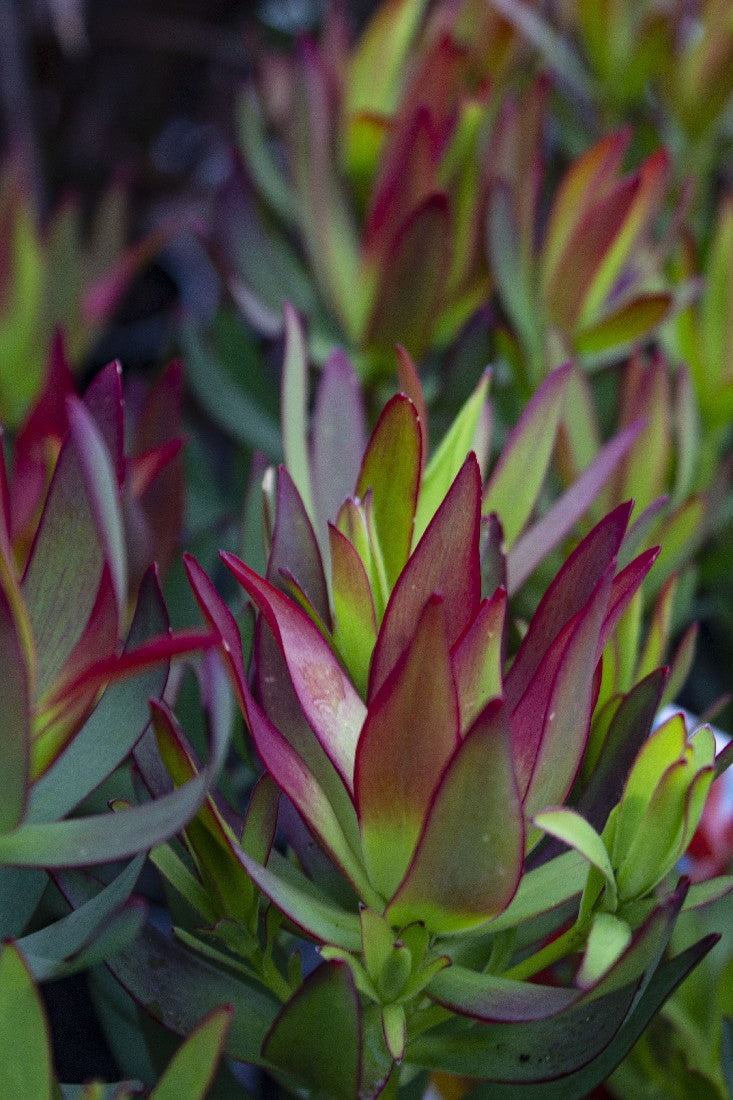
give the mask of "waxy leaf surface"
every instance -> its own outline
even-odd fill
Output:
[[[436,596],[426,605],[413,640],[371,703],[357,747],[355,775],[355,794],[365,856],[372,880],[386,898],[399,886],[411,857],[442,770],[458,744],[459,730],[458,706],[452,676],[442,601]]]
[[[285,1005],[268,1034],[263,1047],[263,1054],[271,1063],[284,1069],[302,1084],[340,1100],[351,1100],[359,1094],[361,1067],[361,1013],[358,994],[349,970],[343,963],[324,963],[313,972]]]
[[[435,592],[443,596],[448,643],[451,647],[465,630],[475,614],[480,597],[479,527],[480,521],[480,475],[475,456],[469,455],[399,578],[388,603],[374,653],[370,675],[369,700],[376,695],[415,632],[418,620],[427,601]]]
[[[557,369],[547,378],[526,407],[506,443],[484,491],[482,510],[484,514],[495,512],[502,522],[506,546],[509,550],[524,527],[535,504],[545,478],[555,441],[557,427],[563,407],[570,369],[569,364]]]
[[[480,924],[505,909],[516,891],[523,867],[524,825],[513,771],[508,732],[502,706],[491,705],[467,733],[448,765],[430,805],[427,819],[406,877],[386,911],[394,925],[421,919],[431,931],[453,932]]]
[[[349,790],[353,790],[353,773],[356,744],[366,711],[363,703],[328,645],[316,627],[297,606],[233,555],[226,553],[221,557],[258,607],[276,638],[285,658],[293,685],[303,710],[326,753],[334,764]]]
[[[388,402],[379,418],[364,455],[355,490],[357,497],[364,499],[368,490],[372,490],[374,523],[384,562],[389,589],[393,587],[408,558],[412,543],[413,528],[422,460],[421,455],[422,440],[416,411],[411,401],[399,393]]]

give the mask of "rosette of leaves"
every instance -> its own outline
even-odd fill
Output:
[[[68,915],[23,936],[47,888],[49,871],[62,891],[84,867],[123,861],[177,832],[201,804],[226,752],[228,728],[213,726],[212,759],[193,783],[178,791],[154,789],[148,776],[155,762],[140,746],[150,719],[148,699],[159,700],[165,688],[171,658],[212,649],[212,636],[200,631],[171,632],[155,568],[148,568],[137,591],[129,592],[124,498],[135,506],[136,491],[149,485],[177,449],[164,444],[145,453],[142,468],[123,451],[124,423],[120,368],[113,363],[95,378],[82,400],[70,392],[63,403],[65,426],[54,448],[47,393],[26,426],[25,443],[16,450],[13,477],[0,465],[0,641],[3,670],[3,734],[0,746],[4,791],[0,827],[0,919],[3,937],[12,937],[37,980],[46,980],[97,961],[137,933],[144,919],[144,907],[128,901],[143,863],[135,858],[82,913]],[[154,798],[133,786],[126,763],[134,752],[141,754],[136,764]],[[43,469],[33,465],[31,439],[43,444],[36,455]],[[20,537],[14,542],[13,522],[23,514]],[[211,666],[209,695],[214,689],[216,670]],[[118,812],[104,812],[110,802]],[[45,923],[40,909],[35,923]]]
[[[200,1011],[232,999],[237,1006],[227,1051],[262,1066],[289,1089],[347,1097],[396,1090],[431,1068],[491,1081],[506,1094],[584,1096],[615,1067],[673,988],[713,943],[707,936],[676,956],[665,950],[678,913],[725,893],[728,879],[697,889],[675,879],[674,864],[695,830],[715,768],[714,744],[707,728],[689,738],[680,717],[649,738],[666,679],[665,670],[632,671],[630,688],[619,687],[601,736],[594,733],[604,657],[656,554],[633,552],[627,503],[604,516],[566,558],[518,640],[509,597],[557,542],[532,514],[549,463],[568,379],[567,369],[552,374],[525,413],[488,476],[483,472],[488,422],[484,379],[431,459],[426,455],[424,408],[414,368],[402,359],[405,390],[387,403],[367,444],[353,372],[340,352],[329,359],[316,400],[312,438],[307,434],[304,336],[289,313],[284,399],[286,469],[265,478],[265,510],[271,547],[265,577],[229,553],[223,559],[258,611],[250,671],[236,620],[200,566],[188,558],[189,576],[206,621],[219,637],[234,688],[265,769],[244,822],[214,797],[185,832],[186,854],[168,844],[154,859],[174,892],[189,905],[172,943],[151,930],[110,964],[118,979],[149,1012],[179,1032],[192,1024],[191,993]],[[560,540],[592,501],[634,436],[616,444],[609,467],[562,496],[555,520]],[[168,712],[158,710],[155,734],[175,784],[198,770],[185,736]],[[319,944],[323,962],[303,981],[298,946],[303,935]],[[273,842],[279,789],[286,856]],[[637,869],[636,833],[644,834],[643,870]],[[596,762],[583,767],[593,737]]]
[[[247,317],[259,330],[272,335],[280,332],[283,300],[291,301],[309,317],[311,346],[321,359],[335,340],[347,345],[363,378],[390,372],[395,341],[401,341],[415,358],[449,343],[489,293],[490,281],[483,250],[483,218],[487,187],[486,152],[493,109],[492,78],[506,70],[517,50],[517,37],[505,19],[487,5],[470,2],[429,6],[422,0],[394,0],[381,6],[352,48],[338,13],[331,11],[319,42],[299,41],[293,58],[265,56],[261,59],[259,88],[246,88],[240,103],[242,172],[218,200],[216,244],[231,291]],[[278,138],[274,151],[270,141],[271,128]]]

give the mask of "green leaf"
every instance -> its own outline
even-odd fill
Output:
[[[366,695],[371,658],[377,635],[376,613],[369,580],[361,558],[351,542],[334,525],[329,525],[332,585],[335,620],[335,639],[353,681],[363,699]]]
[[[74,439],[67,437],[58,458],[23,581],[22,588],[32,625],[38,659],[37,697],[42,695],[62,668],[82,635],[93,609],[102,576],[104,556]]]
[[[490,704],[459,744],[432,798],[424,827],[408,872],[386,911],[393,925],[422,920],[428,929],[446,934],[481,924],[506,908],[516,891],[521,877],[524,849],[524,821],[513,772],[507,719],[500,704]],[[501,807],[501,813],[487,813],[487,806]]]
[[[421,435],[416,411],[411,401],[402,394],[397,394],[387,404],[381,414],[367,446],[357,480],[355,494],[363,500],[368,490],[372,490],[374,524],[385,567],[388,586],[391,592],[408,558],[412,543],[414,521],[421,467]]]
[[[172,793],[114,814],[93,815],[52,823],[26,823],[12,833],[0,838],[0,861],[23,866],[63,867],[68,865],[85,866],[114,861],[147,850],[178,832],[193,816],[202,804],[224,761],[228,747],[228,731],[214,727],[211,760],[197,776]]]
[[[525,409],[518,423],[511,433],[485,488],[482,505],[482,514],[496,512],[502,524],[506,547],[510,549],[523,529],[535,505],[548,468],[554,445],[557,428],[563,408],[570,369],[569,364],[555,370],[543,383]]]
[[[118,483],[113,463],[116,457],[109,452],[101,432],[91,414],[80,400],[70,396],[67,400],[67,414],[69,418],[70,433],[75,445],[94,519],[98,539],[103,549],[105,562],[109,568],[116,599],[118,614],[123,615],[127,600],[127,553]]]
[[[526,262],[520,251],[520,233],[509,187],[504,180],[497,180],[493,189],[487,221],[487,247],[491,268],[505,309],[523,345],[526,357],[531,365],[543,362],[543,334],[541,317],[533,295],[530,274],[526,269]]]
[[[359,1094],[361,1059],[360,1041],[361,1015],[358,994],[348,967],[341,962],[326,962],[315,970],[282,1009],[263,1045],[263,1053],[270,1063],[283,1068],[300,1082],[318,1093],[340,1100],[351,1100]]]
[[[524,532],[516,541],[507,559],[508,590],[511,595],[517,591],[534,570],[544,559],[571,531],[576,522],[589,510],[621,460],[639,435],[644,422],[638,421],[617,435],[602,448],[587,468],[580,473],[573,483],[550,508],[545,515]]]
[[[244,87],[237,99],[237,116],[239,144],[246,158],[247,169],[260,193],[278,217],[287,223],[292,223],[295,216],[295,199],[283,173],[272,158],[267,135],[267,129],[260,103],[252,87]]]
[[[175,1053],[157,1084],[150,1093],[150,1100],[181,1100],[182,1096],[189,1100],[203,1100],[207,1094],[223,1052],[234,1011],[232,1006],[224,1006],[210,1013],[188,1037]]]
[[[594,915],[582,963],[576,978],[576,983],[583,988],[591,987],[606,974],[627,948],[631,940],[632,932],[628,924],[610,913],[600,912]]]
[[[499,587],[490,599],[483,601],[475,620],[455,647],[452,656],[453,674],[458,695],[461,733],[464,736],[491,700],[501,695],[503,691],[502,673],[504,656],[503,647],[507,601],[505,589]]]
[[[165,662],[109,686],[82,728],[50,767],[32,787],[26,820],[30,822],[53,821],[63,816],[75,807],[94,789],[128,756],[146,728],[150,718],[147,699],[161,696],[166,683],[168,671]],[[156,574],[151,569],[141,584],[136,609],[125,646],[126,653],[166,630],[169,624]]]
[[[474,443],[482,412],[485,406],[491,374],[487,371],[483,375],[477,386],[457,415],[424,469],[418,500],[413,539],[413,545],[418,542],[450,488]]]
[[[392,1057],[398,1062],[403,1059],[407,1033],[405,1010],[401,1004],[386,1004],[382,1010],[382,1019],[385,1042]]]
[[[184,837],[206,890],[217,912],[217,917],[230,917],[249,926],[253,918],[253,908],[256,904],[256,895],[251,880],[236,856],[236,840],[211,797],[207,797],[196,815],[184,828]],[[175,718],[164,703],[153,708],[153,726],[162,760],[177,789],[197,775],[194,762],[184,742],[184,735]]]
[[[270,867],[264,867],[249,856],[245,851],[239,854],[242,862],[259,889],[298,927],[305,933],[318,941],[335,945],[352,952],[359,952],[361,948],[361,934],[358,916],[336,907],[328,898],[315,896],[312,884],[294,868],[289,867],[287,878],[283,875],[285,869],[273,851]]]
[[[140,855],[129,863],[127,867],[97,894],[71,913],[20,939],[17,943],[36,981],[45,981],[56,976],[62,971],[64,962],[82,950],[105,922],[128,900],[138,878],[144,862],[144,855]]]
[[[670,310],[672,303],[672,295],[663,293],[638,295],[613,312],[604,316],[576,334],[573,341],[576,351],[582,356],[593,357],[611,349],[617,354],[622,349],[631,346],[636,341],[647,335],[661,323]]]
[[[309,419],[308,400],[308,363],[304,332],[295,310],[286,302],[284,306],[285,328],[285,349],[283,365],[281,427],[285,463],[299,493],[312,524],[317,522],[312,491],[310,457],[308,448],[307,431]]]
[[[661,965],[651,978],[634,1008],[610,1043],[594,1057],[590,1056],[586,1065],[572,1073],[563,1075],[556,1081],[546,1081],[533,1085],[518,1085],[502,1084],[501,1100],[581,1100],[591,1095],[594,1089],[605,1081],[638,1040],[659,1008],[700,960],[707,954],[717,941],[717,936],[708,936],[668,962]],[[495,1086],[480,1086],[467,1095],[467,1100],[496,1100]],[[593,1042],[592,1017],[583,1022],[579,1017],[579,1034]]]
[[[526,982],[482,972],[478,973],[456,964],[439,973],[431,982],[426,992],[435,1000],[453,1011],[485,1021],[520,1023],[547,1019],[566,1011],[580,998],[579,990]]]
[[[234,1013],[227,1043],[227,1052],[236,1059],[262,1065],[261,1050],[262,1042],[278,1011],[279,1003],[259,984],[210,965],[150,925],[146,925],[142,933],[108,961],[107,965],[122,987],[152,1016],[178,1035],[187,1035],[196,1028],[206,1014],[226,1004],[233,1006]]]
[[[369,699],[373,698],[395,666],[413,635],[427,601],[437,592],[443,597],[449,647],[453,646],[467,629],[478,610],[481,584],[479,549],[481,479],[476,456],[469,454],[399,578],[388,603],[374,652],[370,674]]]
[[[398,106],[400,93],[403,87],[410,49],[413,44],[426,7],[426,0],[391,0],[376,10],[352,53],[348,76],[345,108],[348,115],[361,113],[391,115]]]
[[[391,896],[400,884],[410,863],[441,774],[456,748],[459,737],[459,715],[447,641],[443,601],[433,596],[425,606],[412,639],[369,707],[357,744],[354,777],[355,802],[359,819],[365,861],[372,881],[385,898]],[[406,924],[417,917],[411,915],[397,921]]]
[[[705,352],[706,382],[707,394],[702,395],[703,400],[731,375],[731,349],[733,345],[733,326],[731,322],[731,304],[733,297],[733,205],[729,195],[721,204],[720,213],[708,260],[705,285],[702,301],[701,332]]]
[[[569,807],[549,808],[533,816],[533,821],[539,828],[578,851],[594,866],[600,871],[606,881],[607,897],[607,905],[612,911],[616,906],[616,882],[609,855],[601,837],[592,826],[584,818]]]
[[[451,221],[447,197],[441,193],[432,193],[410,212],[389,242],[387,253],[374,273],[376,289],[363,342],[380,351],[392,351],[397,342],[401,342],[415,358],[421,357],[430,345],[434,322],[443,294],[443,281],[451,247]],[[364,285],[364,276],[359,282]]]
[[[51,1100],[53,1087],[52,1055],[50,1037],[41,998],[33,983],[30,973],[17,946],[7,943],[0,951],[0,1095],[7,1097],[31,1097],[35,1100]]]
[[[518,889],[508,908],[486,926],[486,930],[494,933],[512,928],[541,914],[548,912],[581,894],[586,880],[588,867],[586,858],[576,851],[570,851],[524,873]]]
[[[213,348],[205,344],[192,325],[182,327],[182,339],[186,364],[186,378],[203,409],[227,432],[235,439],[253,449],[262,450],[271,460],[278,461],[283,453],[279,426],[272,418],[270,413],[256,398],[234,382],[217,358]]]
[[[4,591],[0,588],[0,667],[3,671],[3,687],[0,699],[0,772],[2,778],[2,798],[0,802],[0,833],[12,831],[22,820],[26,807],[29,777],[31,742],[31,705],[29,679],[22,645],[10,604]]]
[[[0,939],[15,938],[21,935],[36,910],[48,882],[48,877],[45,871],[25,868],[0,867]]]

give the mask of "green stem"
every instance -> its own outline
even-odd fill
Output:
[[[517,980],[524,980],[532,976],[577,950],[584,943],[587,921],[577,923],[546,945],[535,954],[503,972],[502,977]]]

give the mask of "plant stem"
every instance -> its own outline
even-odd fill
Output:
[[[584,941],[587,921],[577,922],[572,926],[537,952],[521,962],[503,972],[502,977],[517,980],[523,980],[533,976],[578,949]]]

